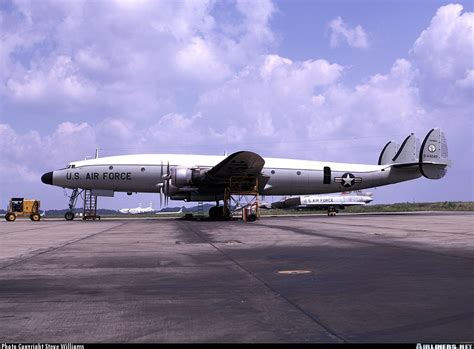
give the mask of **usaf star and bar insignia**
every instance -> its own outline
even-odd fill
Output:
[[[354,185],[356,183],[360,183],[362,182],[362,178],[358,177],[356,177],[351,173],[345,173],[341,176],[343,177],[335,177],[334,180],[337,183],[342,183],[340,184],[344,187],[350,187]]]

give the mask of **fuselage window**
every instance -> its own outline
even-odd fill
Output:
[[[145,170],[145,168],[143,166],[141,169],[141,172],[144,172]]]
[[[297,171],[296,173],[297,175],[301,175],[301,171]]]
[[[271,170],[271,174],[275,174],[275,170]]]
[[[109,170],[112,170],[113,168],[113,166],[109,166]]]
[[[330,167],[324,167],[324,174],[323,183],[326,184],[331,184],[331,171]]]

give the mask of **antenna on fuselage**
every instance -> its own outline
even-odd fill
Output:
[[[95,159],[99,158],[99,149],[97,146],[95,153]]]

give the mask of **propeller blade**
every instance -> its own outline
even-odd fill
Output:
[[[170,184],[169,186],[170,176],[170,171],[169,160],[167,163],[167,175],[168,179],[166,181],[166,190],[165,205],[168,206],[169,198],[168,193],[169,195],[169,190]]]
[[[160,199],[160,208],[162,208],[163,200],[163,183],[161,183],[160,188],[160,193],[159,191]],[[161,164],[160,169],[161,167],[160,174],[160,180],[162,180],[163,174],[163,163],[161,160]]]

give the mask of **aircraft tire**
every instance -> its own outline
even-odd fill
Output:
[[[65,219],[68,221],[72,221],[74,218],[74,213],[71,211],[69,211],[65,213]]]
[[[224,214],[224,207],[222,206],[218,206],[216,210],[217,216],[216,218],[221,219],[223,218]]]
[[[212,220],[213,219],[217,218],[218,213],[217,212],[217,206],[216,206],[209,208],[209,216]]]

